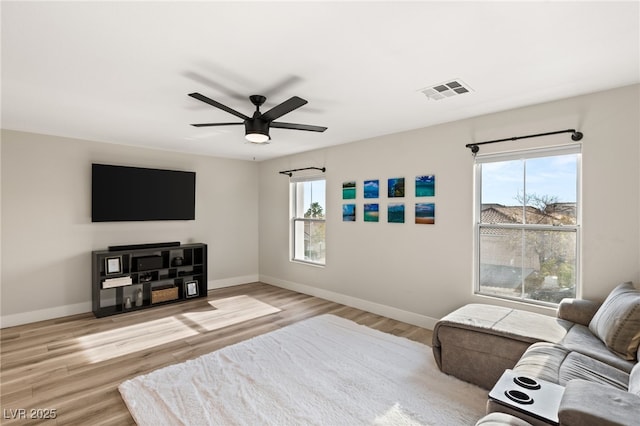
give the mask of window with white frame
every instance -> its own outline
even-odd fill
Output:
[[[537,303],[558,303],[563,297],[576,297],[579,281],[580,207],[580,175],[581,155],[580,144],[570,146],[522,151],[499,154],[478,155],[475,162],[476,174],[475,239],[475,291],[479,294]]]
[[[325,190],[325,177],[318,177],[310,178],[291,179],[291,207],[292,260],[306,262],[320,265],[324,265],[326,248],[325,241],[325,219],[326,215]]]

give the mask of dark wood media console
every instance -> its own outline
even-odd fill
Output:
[[[125,249],[92,251],[92,296],[93,312],[96,317],[101,317],[154,307],[160,304],[174,303],[194,298],[207,296],[207,244],[196,243],[181,245],[170,244],[165,246],[160,244],[150,245],[129,246]]]

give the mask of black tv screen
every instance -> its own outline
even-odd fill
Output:
[[[195,172],[155,169],[99,164],[92,164],[92,222],[133,221],[172,220],[195,220]]]

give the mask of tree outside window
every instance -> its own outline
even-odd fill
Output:
[[[292,220],[293,260],[324,265],[326,255],[325,232],[326,225],[325,220],[325,179],[320,179],[292,183],[292,196],[293,216]]]
[[[528,301],[558,303],[563,297],[575,297],[578,280],[579,207],[578,203],[579,151],[574,148],[568,152],[544,151],[539,150],[514,154],[512,158],[502,156],[477,158],[478,207],[477,230],[477,274],[476,293]]]

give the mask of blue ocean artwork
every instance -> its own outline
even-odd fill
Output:
[[[352,221],[356,222],[356,205],[354,204],[343,204],[342,209],[343,222],[344,221],[348,221],[346,222]]]
[[[356,197],[356,182],[354,181],[350,181],[348,182],[344,182],[342,186],[342,198],[345,199],[355,199]]]
[[[415,224],[435,224],[435,203],[416,203],[415,208]]]
[[[389,178],[388,181],[388,198],[401,197],[405,196],[405,178]]]
[[[375,203],[373,204],[364,204],[364,221],[367,222],[379,222],[379,204]]]
[[[405,208],[404,204],[400,203],[400,204],[388,204],[388,210],[387,214],[389,223],[405,223]]]
[[[418,197],[435,196],[435,175],[424,175],[422,176],[417,176],[415,182],[415,196]]]
[[[379,196],[379,180],[368,180],[364,181],[364,198],[378,198]]]

